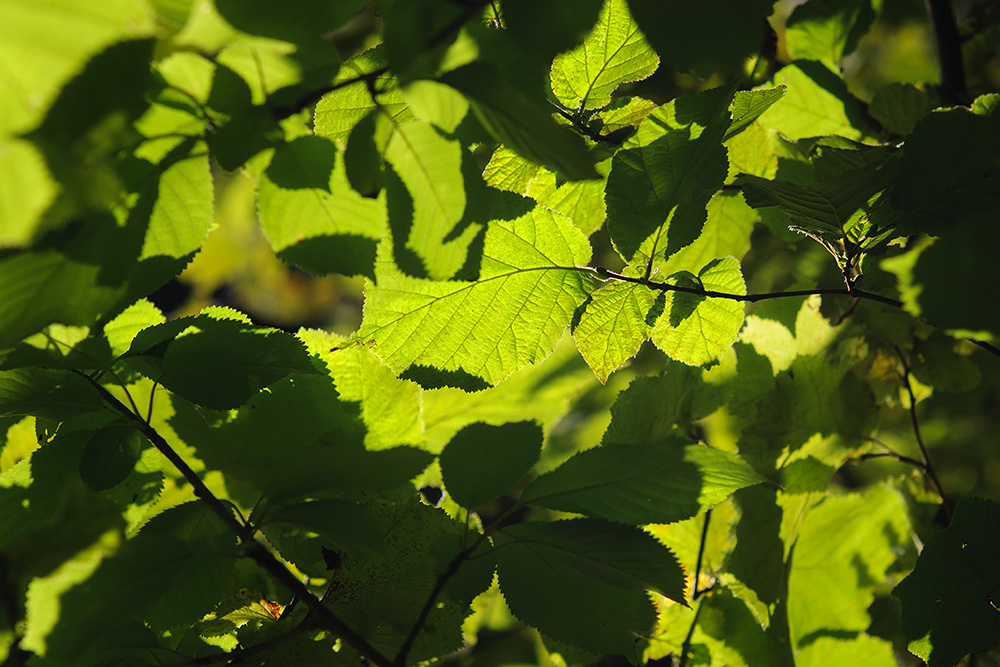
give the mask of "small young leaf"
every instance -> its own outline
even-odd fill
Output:
[[[651,445],[603,446],[579,453],[551,472],[540,477],[525,490],[520,499],[521,503],[583,514],[611,521],[636,524],[673,522],[688,518],[719,503],[736,490],[761,482],[762,478],[737,456],[706,446],[684,445],[675,440]]]
[[[783,97],[786,91],[786,86],[780,85],[773,88],[761,89],[746,91],[737,91],[729,108],[732,116],[732,121],[724,136],[724,142],[729,140],[744,130],[766,111],[775,103]]]
[[[466,508],[474,508],[488,503],[509,491],[532,465],[537,461],[541,451],[542,432],[539,426],[531,422],[522,422],[493,426],[481,422],[467,426],[455,435],[440,455],[440,464],[446,488],[455,501]]]

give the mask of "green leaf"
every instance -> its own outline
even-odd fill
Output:
[[[276,149],[269,165],[261,177],[258,193],[258,210],[262,228],[272,247],[279,256],[318,274],[337,272],[345,275],[362,274],[373,277],[377,241],[383,237],[386,220],[384,200],[366,199],[353,190],[347,182],[343,156],[332,142],[319,137],[301,137]]]
[[[505,29],[522,51],[527,51],[541,67],[549,67],[556,55],[578,46],[592,28],[605,4],[604,0],[554,0],[541,4],[528,0],[508,0],[504,3],[502,12]]]
[[[317,38],[339,27],[351,18],[360,8],[361,0],[351,0],[335,3],[322,3],[311,0],[295,0],[279,8],[266,0],[217,0],[216,5],[220,14],[237,29],[252,34],[293,42],[304,41],[310,38]]]
[[[132,362],[145,374],[172,391],[200,404],[217,409],[236,408],[261,389],[291,373],[314,371],[301,344],[292,337],[278,330],[256,327],[237,320],[229,319],[212,310],[200,315],[175,321],[145,330],[133,342],[128,356],[140,358]]]
[[[761,482],[761,478],[736,456],[707,446],[682,446],[676,440],[657,444],[599,447],[579,453],[551,472],[538,478],[522,494],[520,503],[579,513],[607,520],[630,524],[665,523],[686,519],[721,502],[735,490]]]
[[[764,40],[766,21],[773,11],[773,3],[766,0],[750,0],[734,4],[725,0],[705,0],[695,3],[663,3],[658,0],[628,0],[629,9],[665,64],[682,73],[692,69],[707,76],[717,65],[727,68],[739,68],[749,55],[757,51]],[[705,35],[711,35],[712,39],[705,39]]]
[[[902,630],[910,651],[925,660],[932,667],[958,664],[966,654],[989,650],[1000,638],[1000,619],[992,600],[1000,581],[997,576],[995,564],[1000,554],[997,528],[1000,524],[1000,505],[993,501],[979,498],[964,498],[959,500],[950,526],[927,541],[913,571],[892,591],[902,605]]]
[[[566,109],[598,109],[608,105],[616,88],[623,83],[645,79],[657,69],[659,60],[630,15],[625,0],[607,0],[594,28],[579,47],[556,56],[552,64],[550,76],[553,93]]]
[[[889,131],[895,134],[906,135],[912,132],[918,122],[932,111],[934,105],[929,94],[911,84],[900,83],[896,82],[884,86],[877,91],[868,108],[870,114]]]
[[[588,262],[590,250],[585,237],[564,217],[538,207],[523,216],[491,223],[487,232],[478,282],[440,282],[410,278],[396,271],[389,259],[381,256],[377,270],[378,284],[366,289],[365,319],[357,339],[375,342],[374,351],[393,370],[399,373],[416,364],[449,372],[460,371],[494,385],[521,367],[539,362],[548,356],[588,292],[588,279],[576,267]]]
[[[562,521],[525,523],[503,528],[498,534],[524,548],[549,561],[561,561],[563,566],[568,566],[613,586],[643,590],[651,590],[683,604],[685,580],[684,573],[673,554],[649,534],[639,529],[592,519],[572,519]]]
[[[681,271],[696,272],[716,258],[731,256],[740,261],[750,248],[750,238],[753,227],[759,215],[745,203],[744,199],[734,192],[722,191],[715,194],[708,202],[706,222],[699,236],[690,244],[663,261],[654,262],[654,270],[663,275],[670,275]]]
[[[962,224],[981,213],[996,211],[1000,206],[1000,156],[988,148],[1000,142],[1000,115],[982,116],[960,108],[937,110],[920,121],[906,142],[898,183],[894,191],[894,202],[903,214],[900,224],[914,231],[921,231],[936,235],[950,227]]]
[[[404,123],[414,117],[404,101],[395,78],[392,74],[384,71],[373,79],[374,88],[380,92],[376,103],[363,80],[344,86],[323,96],[315,108],[315,135],[328,137],[341,146],[346,142],[351,130],[366,116],[373,111],[381,110],[398,123]],[[383,47],[377,46],[355,56],[344,62],[334,83],[339,84],[383,70],[387,64]]]
[[[491,68],[477,64],[470,64],[447,73],[441,80],[464,94],[483,127],[499,141],[522,157],[560,174],[570,180],[594,179],[599,177],[593,166],[594,162],[581,138],[568,129],[555,123],[546,111],[537,106]]]
[[[728,109],[731,94],[720,88],[681,97],[654,110],[614,156],[606,190],[609,232],[617,250],[628,263],[637,266],[646,264],[655,258],[669,256],[695,240],[700,233],[706,217],[706,204],[725,179],[727,163],[722,139],[730,121]]]
[[[424,269],[421,275],[437,280],[448,280],[464,265],[469,238],[449,239],[453,234],[466,209],[466,194],[462,172],[462,149],[458,141],[444,137],[429,124],[414,121],[396,126],[388,142],[385,157],[406,188],[412,208],[412,221],[398,220],[402,211],[391,211],[390,216],[397,245],[402,243],[420,259]],[[394,191],[389,189],[391,210]]]
[[[386,655],[395,655],[435,588],[439,576],[458,552],[467,530],[465,525],[451,519],[442,511],[423,505],[414,497],[404,503],[372,502],[369,509],[381,524],[386,549],[384,554],[360,561],[352,560],[330,573],[330,585],[323,604]],[[468,610],[448,596],[441,596],[431,610],[422,631],[418,634],[407,662],[418,662],[455,651],[462,646],[461,624]],[[466,566],[473,566],[467,561],[461,565],[457,576],[462,576]],[[483,588],[489,585],[489,576]]]
[[[82,376],[69,371],[34,368],[0,371],[0,416],[17,415],[30,415],[58,421],[64,421],[75,417],[105,413],[107,409],[95,388]]]
[[[784,85],[787,90],[783,99],[760,116],[760,121],[765,127],[775,129],[790,140],[827,135],[838,135],[857,140],[862,136],[859,128],[864,127],[863,116],[859,103],[848,91],[843,81],[825,66],[813,61],[800,61],[788,65],[777,72],[773,79],[774,85]]]
[[[704,365],[718,360],[735,341],[744,322],[744,306],[742,302],[732,299],[710,297],[676,291],[669,291],[663,311],[654,324],[651,337],[656,346],[676,360],[692,366]],[[746,295],[746,288],[738,260],[732,257],[714,260],[701,269],[696,280],[679,281],[683,286],[728,294]]]
[[[527,160],[505,146],[500,146],[493,154],[483,173],[483,179],[490,186],[530,197],[543,206],[565,215],[584,233],[591,234],[602,226],[606,216],[605,203],[605,181],[611,166],[610,157],[594,166],[602,176],[602,180],[564,181],[551,171]]]
[[[214,210],[214,192],[208,156],[178,155],[176,161],[171,160],[161,173],[155,187],[156,195],[139,259],[161,256],[181,258],[199,249],[204,241],[212,225]]]
[[[921,316],[935,325],[953,331],[966,332],[975,337],[1000,335],[1000,314],[996,309],[984,307],[970,286],[987,284],[995,255],[994,250],[1000,242],[1000,232],[992,215],[986,215],[940,231],[941,236],[928,245],[918,246],[903,255],[883,260],[881,266],[898,277],[901,297],[908,312]]]
[[[128,307],[116,316],[104,326],[103,332],[114,355],[118,356],[127,351],[138,333],[143,330],[164,323],[165,319],[159,308],[146,299],[142,299]]]
[[[872,622],[867,611],[874,598],[874,586],[881,582],[909,542],[910,529],[902,496],[887,486],[874,486],[859,494],[836,496],[828,495],[808,511],[797,533],[788,578],[788,624],[793,646],[800,647],[831,631],[865,631]]]
[[[58,187],[47,168],[42,155],[35,145],[23,139],[4,137],[0,142],[0,219],[5,220],[0,230],[0,248],[24,246],[30,243],[41,221],[42,215],[56,197]]]
[[[368,450],[379,450],[402,444],[420,445],[424,440],[423,403],[424,399],[423,389],[415,383],[397,378],[391,370],[382,364],[374,353],[366,347],[355,346],[338,349],[345,341],[342,337],[314,330],[300,330],[298,336],[306,345],[312,355],[320,356],[326,362],[334,381],[340,400],[361,403],[361,419],[367,429],[363,439]]]
[[[542,444],[542,430],[536,423],[522,422],[493,426],[479,422],[468,426],[459,431],[440,454],[441,469],[447,491],[456,502],[466,508],[472,508],[487,504],[511,490],[518,481],[538,459]]]
[[[345,553],[350,558],[361,559],[382,553],[385,548],[381,525],[372,513],[362,505],[344,500],[322,499],[280,506],[269,511],[259,525],[270,543],[288,560],[304,571],[315,572],[316,576],[324,577],[328,568],[323,555],[325,549]]]
[[[80,465],[80,473],[83,480],[89,487],[95,490],[107,489],[123,481],[133,469],[140,456],[144,438],[134,427],[124,424],[113,424],[96,431],[84,449]]]
[[[795,667],[820,667],[831,664],[845,664],[864,665],[868,667],[896,667],[899,663],[895,654],[892,643],[880,637],[876,637],[863,633],[852,638],[845,639],[823,636],[818,637],[800,650],[796,656]]]
[[[114,42],[137,36],[152,27],[148,7],[128,0],[117,0],[92,7],[81,6],[73,0],[63,0],[42,6],[31,0],[11,0],[0,7],[0,61],[17,65],[9,67],[0,88],[0,134],[11,136],[32,129],[58,94],[61,87],[82,68],[89,58]]]
[[[432,80],[415,80],[402,88],[402,96],[408,106],[420,120],[431,123],[446,133],[453,134],[464,118],[469,108],[469,102],[453,88]]]
[[[643,575],[651,575],[662,581],[669,566],[662,548],[653,538],[626,528],[589,520],[568,523],[524,524],[506,529],[496,535],[498,573],[502,594],[514,615],[556,639],[590,650],[635,658],[637,641],[647,634],[655,622],[656,614],[645,591]],[[640,548],[629,554],[618,551],[615,537]],[[566,543],[552,540],[549,535],[565,536],[581,553],[573,553]],[[675,570],[666,575],[667,580],[683,574],[674,561]],[[635,575],[636,560],[650,569]],[[656,551],[660,561],[654,565],[649,559]],[[671,589],[676,590],[677,581],[665,581]]]
[[[172,511],[188,515],[168,532],[161,532],[151,522],[140,535],[124,544],[114,556],[104,560],[92,577],[62,596],[60,617],[48,638],[47,657],[59,660],[70,660],[93,644],[102,641],[118,632],[122,621],[139,618],[156,630],[161,631],[198,620],[232,592],[234,582],[233,573],[236,556],[236,539],[223,524],[204,507],[195,517],[188,507],[181,506],[161,515],[165,520]],[[124,608],[133,610],[128,617],[114,612]],[[194,532],[177,535],[177,530]],[[188,521],[199,521],[196,527]]]
[[[654,303],[654,292],[646,286],[622,281],[613,281],[591,294],[573,328],[573,335],[578,349],[601,383],[605,383],[610,375],[638,353],[640,346],[649,338],[651,328],[647,320]]]
[[[685,425],[709,415],[723,403],[725,396],[721,389],[702,381],[700,371],[673,361],[669,364],[664,374],[656,377],[640,377],[633,380],[626,389],[618,394],[611,408],[612,419],[602,439],[603,444],[656,444],[686,431]]]
[[[818,182],[814,185],[800,185],[742,174],[739,177],[747,203],[756,208],[775,206],[788,214],[795,225],[806,231],[834,239],[842,238],[849,223],[860,208],[867,213],[869,203],[875,195],[894,183],[899,169],[899,161],[895,153],[884,151],[876,154],[870,152],[866,157],[864,152],[854,154],[859,158],[857,167]]]
[[[779,85],[773,88],[767,88],[748,91],[737,91],[729,108],[732,117],[732,121],[724,136],[724,141],[728,141],[748,127],[768,109],[783,97],[787,89],[785,85]]]
[[[854,51],[860,38],[865,34],[875,17],[871,0],[850,0],[846,2],[835,2],[831,0],[811,0],[796,7],[787,21],[785,30],[786,48],[791,59],[814,60],[822,62],[832,69],[836,69],[845,56]]]

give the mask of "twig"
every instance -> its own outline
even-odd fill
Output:
[[[749,294],[743,295],[719,292],[702,288],[689,287],[667,283],[652,281],[645,278],[635,278],[610,271],[600,267],[588,269],[602,278],[609,278],[643,285],[649,288],[665,292],[676,291],[700,296],[733,300],[752,303],[769,299],[817,295],[841,295],[867,299],[875,301],[898,308],[902,308],[902,302],[895,299],[855,288],[822,288],[803,290]]]
[[[93,385],[105,402],[137,427],[163,456],[169,460],[192,486],[196,496],[205,503],[227,526],[238,537],[245,555],[253,560],[306,603],[318,624],[339,637],[378,667],[395,667],[392,662],[320,602],[299,579],[253,538],[250,528],[238,521],[233,513],[212,493],[198,476],[155,429],[136,412],[132,411],[97,382],[78,371],[74,371]]]
[[[910,406],[909,411],[915,439],[921,455],[922,467],[937,494],[941,497],[943,506],[949,521],[952,515],[952,509],[933,467],[927,450],[921,434],[916,405],[916,399],[909,379],[911,370],[907,360],[898,346],[894,346],[897,354],[903,367],[902,380],[908,395]]]
[[[680,659],[677,667],[687,667],[688,661],[688,655],[690,654],[692,638],[699,619],[700,613],[702,606],[702,601],[699,601],[697,606],[690,626],[686,636],[682,644]]]
[[[705,515],[700,540],[699,550],[696,561],[696,565],[692,590],[692,601],[698,600],[702,594],[710,590],[711,586],[703,590],[699,590],[698,584],[702,567],[704,554],[712,509],[707,509]]]

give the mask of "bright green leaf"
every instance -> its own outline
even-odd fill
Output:
[[[796,7],[787,21],[785,35],[787,52],[792,59],[817,60],[834,69],[838,67],[841,61],[855,49],[859,40],[867,31],[875,17],[871,0],[850,0],[846,2],[829,0],[811,0]]]
[[[538,207],[522,217],[492,223],[487,231],[480,275],[478,282],[440,282],[410,278],[394,270],[388,259],[379,259],[378,284],[367,289],[365,319],[358,339],[375,342],[374,352],[398,373],[413,365],[436,368],[446,372],[461,372],[495,385],[520,367],[540,362],[552,351],[575,311],[587,296],[589,279],[575,267],[588,262],[590,250],[585,237],[566,218]]]
[[[279,256],[319,274],[334,272],[349,275],[361,273],[373,277],[377,241],[384,235],[386,217],[384,200],[365,199],[351,188],[346,179],[343,155],[331,141],[318,137],[303,137],[276,149],[270,164],[262,176],[258,192],[258,207],[261,225],[272,247]]]
[[[653,327],[651,338],[656,345],[674,359],[693,366],[704,365],[719,359],[735,341],[744,320],[744,306],[742,302],[732,299],[704,296],[675,291],[669,291],[663,311]],[[746,295],[746,288],[738,260],[732,257],[714,260],[701,269],[696,281],[684,281],[686,287],[699,287],[705,290],[728,294]]]
[[[643,285],[619,281],[613,281],[592,293],[573,329],[573,335],[580,353],[594,371],[600,381],[604,384],[610,375],[638,352],[641,345],[648,339],[651,329],[647,320],[654,303],[655,292]]]
[[[732,122],[726,132],[724,141],[728,141],[748,127],[769,108],[783,97],[787,89],[785,85],[779,85],[773,88],[767,88],[748,91],[737,91],[729,108],[732,118]]]
[[[839,77],[821,64],[810,61],[802,61],[787,65],[776,73],[773,79],[774,84],[786,86],[784,98],[760,116],[760,121],[765,127],[776,129],[784,136],[792,140],[827,135],[838,135],[857,140],[862,136],[859,127],[863,127],[862,113],[858,102],[848,91],[846,86]]]
[[[616,88],[623,83],[645,79],[657,69],[660,60],[632,19],[625,0],[607,0],[595,27],[578,48],[558,55],[553,62],[550,74],[553,93],[566,109],[598,109],[608,105]]]

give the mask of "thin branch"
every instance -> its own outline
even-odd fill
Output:
[[[687,667],[688,663],[688,659],[691,649],[691,643],[696,626],[698,622],[702,605],[702,601],[699,601],[692,621],[682,645],[680,659],[677,667]]]
[[[939,90],[942,101],[948,105],[962,104],[967,94],[965,72],[962,53],[962,38],[959,34],[950,0],[925,0],[925,5],[936,48],[941,82]]]
[[[198,476],[155,429],[136,412],[132,411],[97,382],[80,372],[74,371],[93,385],[105,402],[137,427],[163,456],[169,460],[193,487],[195,495],[215,513],[239,539],[245,555],[253,560],[306,603],[318,624],[338,636],[378,667],[395,667],[392,662],[320,602],[299,579],[258,542],[254,538],[250,528],[239,522],[234,514],[212,493]]]
[[[920,452],[924,470],[935,491],[941,498],[946,515],[950,521],[952,514],[952,509],[933,467],[921,433],[917,412],[916,399],[910,381],[911,368],[900,347],[894,346],[897,354],[903,367],[902,380],[908,395],[910,405],[909,410],[914,436]]]
[[[702,568],[704,554],[709,526],[712,510],[708,509],[706,511],[701,534],[699,549],[696,561],[696,565],[692,590],[692,601],[696,601],[705,592],[711,588],[711,586],[707,589],[699,590],[698,585]]]
[[[866,299],[875,301],[898,308],[902,308],[902,302],[895,299],[855,288],[821,288],[805,290],[798,290],[740,295],[653,281],[645,278],[636,278],[613,272],[603,268],[598,267],[584,269],[592,272],[601,278],[609,278],[643,285],[651,289],[667,292],[673,291],[687,293],[706,297],[719,298],[752,303],[769,299],[817,295],[840,295]]]

